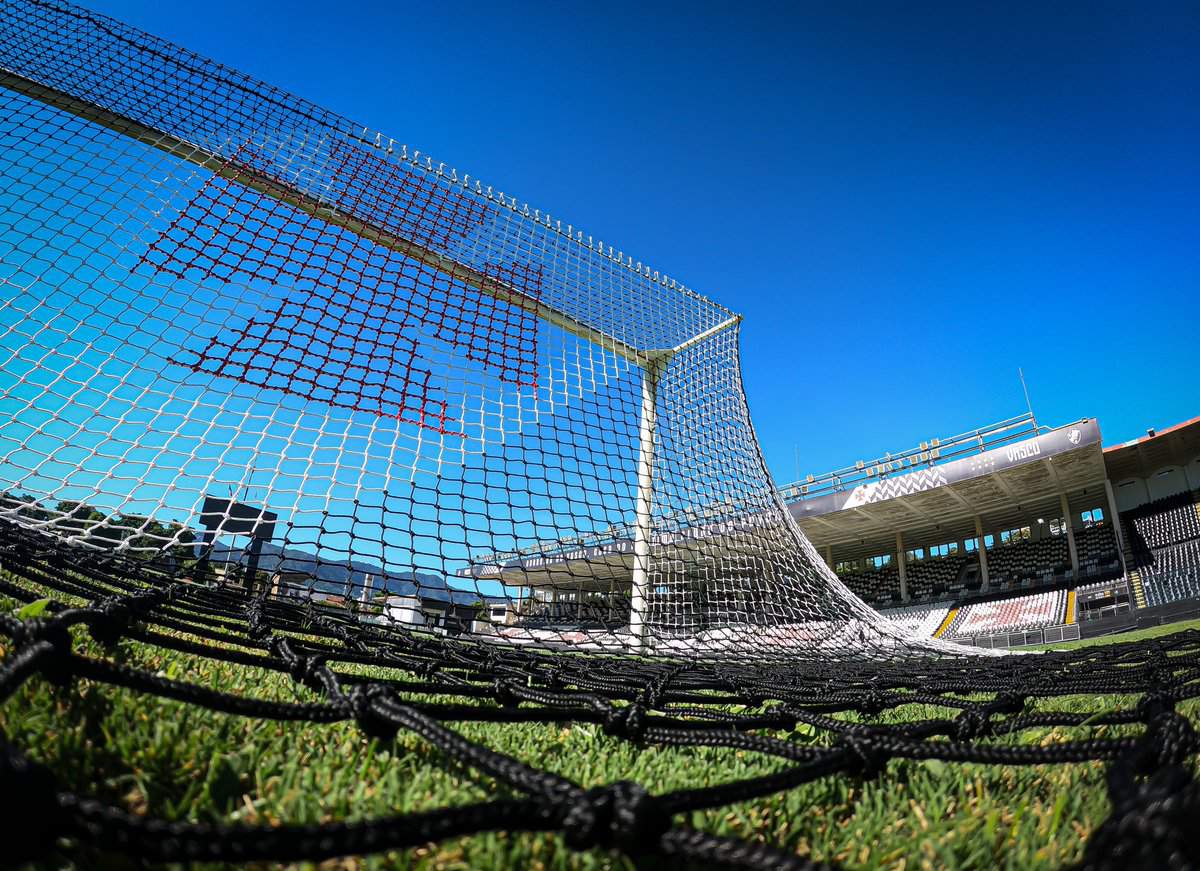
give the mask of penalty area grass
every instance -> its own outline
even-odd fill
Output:
[[[62,688],[35,676],[0,707],[0,728],[21,751],[51,768],[66,787],[142,816],[233,824],[316,823],[428,810],[512,794],[508,786],[452,761],[418,737],[403,732],[392,742],[365,737],[354,723],[283,723],[226,715],[162,698],[78,679]],[[760,841],[849,868],[1057,868],[1080,859],[1085,841],[1110,814],[1102,762],[1018,767],[893,759],[873,781],[836,775],[761,799],[677,817],[677,821],[721,835]],[[447,723],[462,736],[588,787],[624,780],[638,781],[652,793],[706,786],[780,770],[787,763],[773,757],[725,748],[640,746],[607,735],[596,725]],[[632,861],[615,852],[570,850],[558,834],[486,833],[407,850],[321,863],[321,868],[438,869],[518,868],[573,869],[632,868]],[[77,628],[75,650],[243,696],[290,701],[316,701],[318,697],[280,672],[231,664],[126,640],[105,649]],[[1085,736],[1110,737],[1139,733],[1140,726],[1042,729],[987,739],[998,744],[1048,744]],[[1105,695],[1030,700],[1030,710],[1094,713],[1132,707],[1136,696]],[[885,711],[874,722],[894,723],[955,715],[955,709],[914,703]],[[114,858],[66,842],[55,866],[112,867]],[[771,731],[776,738],[826,744],[830,738],[803,725],[794,731]],[[338,665],[370,676],[408,677],[399,670]],[[22,604],[0,595],[0,611],[14,614]],[[1178,708],[1195,722],[1198,704],[1188,701]],[[1140,632],[1111,639],[1118,642],[1146,636]],[[1162,630],[1200,626],[1198,620]]]

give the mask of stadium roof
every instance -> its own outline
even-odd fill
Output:
[[[923,546],[975,536],[975,517],[980,516],[985,533],[1026,525],[1038,518],[1057,518],[1062,514],[1061,497],[1065,495],[1071,512],[1098,507],[1109,510],[1104,481],[1148,475],[1168,464],[1181,464],[1200,453],[1200,417],[1122,445],[1103,449],[1098,421],[1089,417],[1057,428],[1040,428],[1029,414],[946,439],[932,439],[909,451],[891,454],[780,488],[792,515],[816,547],[836,546],[836,559],[850,559],[894,550],[896,530],[902,530],[906,545]],[[494,580],[511,585],[593,590],[628,584],[632,569],[632,544],[627,532],[614,530],[607,541],[545,542],[523,553],[481,555],[458,576]],[[738,531],[727,522],[703,523],[655,538],[676,557],[686,557],[690,540],[718,541]]]
[[[856,549],[873,550],[883,543],[893,547],[896,530],[903,529],[910,542],[931,543],[940,533],[950,540],[974,535],[974,516],[982,516],[987,532],[1025,523],[1030,515],[1044,512],[1054,518],[1061,513],[1060,496],[1067,495],[1069,504],[1092,502],[1105,506],[1104,487],[1106,472],[1099,427],[1096,419],[1084,419],[1068,425],[1040,432],[1032,437],[990,448],[987,439],[980,439],[975,452],[941,465],[933,464],[894,476],[884,472],[852,487],[826,488],[826,492],[789,503],[792,514],[815,546],[838,545],[838,556],[857,556]]]
[[[1183,465],[1200,454],[1200,417],[1195,417],[1160,432],[1149,430],[1146,436],[1104,449],[1104,458],[1109,477],[1114,482],[1136,477],[1144,478],[1169,465]]]

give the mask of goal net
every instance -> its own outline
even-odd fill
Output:
[[[479,639],[485,643],[686,656],[868,655],[932,649],[864,606],[828,569],[791,519],[763,463],[741,385],[736,314],[580,230],[367,128],[118,22],[63,3],[0,2],[0,520],[4,535],[138,559],[152,573],[343,612],[348,620]]]

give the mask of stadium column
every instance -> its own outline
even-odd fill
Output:
[[[901,597],[902,601],[906,603],[909,601],[906,576],[906,561],[903,556],[905,552],[904,547],[902,531],[897,530],[896,535],[896,548],[898,573]]]
[[[1062,513],[1065,521],[1069,553],[1074,582],[1078,583],[1079,579],[1079,566],[1077,550],[1072,519],[1067,498],[1065,493],[1060,493],[1060,504]]]
[[[634,563],[632,580],[630,626],[633,646],[639,649],[646,643],[646,605],[648,593],[653,502],[654,443],[656,424],[657,391],[659,379],[671,356],[665,355],[645,362],[642,383],[642,400],[639,430],[639,444],[635,524],[633,548]]]
[[[826,545],[824,552],[825,561],[831,571],[834,567],[832,545]]]
[[[981,592],[987,592],[989,585],[989,577],[987,549],[985,544],[981,518],[977,513],[974,517],[976,539],[977,545],[976,550],[979,555],[980,566]]]
[[[1128,571],[1125,556],[1125,546],[1123,533],[1113,491],[1110,480],[1106,477],[1104,483],[1107,501],[1108,514],[1115,536],[1122,573],[1128,584]]]

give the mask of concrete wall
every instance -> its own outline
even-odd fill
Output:
[[[426,622],[421,611],[420,601],[415,597],[406,597],[394,596],[387,599],[385,607],[385,616],[393,622],[409,625],[422,625]]]
[[[1200,490],[1200,457],[1197,457],[1185,466],[1186,475],[1190,488],[1194,490]]]
[[[1114,483],[1114,494],[1117,504],[1118,510],[1122,512],[1135,508],[1150,500],[1145,481],[1139,478],[1129,478]]]
[[[1186,478],[1183,469],[1178,466],[1169,466],[1152,473],[1146,481],[1151,501],[1180,493],[1188,489]]]
[[[1123,511],[1138,507],[1144,503],[1190,490],[1200,490],[1200,456],[1182,465],[1168,465],[1153,472],[1146,478],[1130,478],[1112,482],[1118,510]]]

